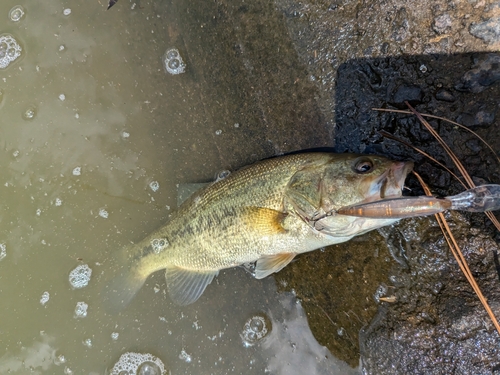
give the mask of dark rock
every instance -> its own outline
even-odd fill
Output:
[[[483,40],[488,43],[495,43],[500,42],[500,17],[494,17],[482,22],[471,25],[469,30],[472,35],[478,38]]]
[[[466,72],[462,77],[459,82],[455,84],[455,88],[460,91],[466,91],[475,93],[479,93],[486,89],[489,86],[500,80],[500,55],[496,54],[489,54],[480,61],[476,62],[474,68]]]
[[[439,100],[449,102],[453,102],[456,100],[452,93],[449,91],[445,89],[442,89],[438,91],[435,96],[437,100]]]
[[[466,140],[465,144],[468,149],[475,153],[479,153],[482,149],[480,142],[478,139],[471,139],[467,141]]]
[[[470,127],[476,126],[489,125],[493,123],[495,118],[495,114],[481,110],[473,114],[469,113],[462,113],[457,117],[457,122],[465,126]]]
[[[402,104],[406,101],[413,103],[418,103],[422,101],[423,97],[423,93],[420,87],[414,85],[406,84],[401,84],[396,90],[393,96],[393,102],[397,104]]]
[[[449,14],[443,14],[435,18],[433,25],[433,29],[436,33],[440,34],[443,34],[451,28],[452,22],[451,18]]]

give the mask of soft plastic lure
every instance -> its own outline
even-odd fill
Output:
[[[425,216],[438,213],[448,210],[456,210],[472,212],[482,212],[500,210],[500,185],[492,184],[478,186],[457,195],[442,198],[430,196],[404,197],[383,200],[357,204],[340,208],[336,214],[351,216],[373,218],[405,218],[421,216]]]

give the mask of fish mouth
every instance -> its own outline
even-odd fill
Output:
[[[414,163],[410,161],[406,162],[394,162],[389,169],[372,182],[368,196],[370,196],[364,202],[374,201],[382,199],[402,197],[402,191],[406,177],[413,170]]]
[[[400,197],[402,194],[402,189],[403,189],[405,180],[408,175],[413,169],[414,163],[410,161],[405,162],[394,162],[389,170],[385,174],[381,176],[380,195],[380,199]]]

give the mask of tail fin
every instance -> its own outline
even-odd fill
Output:
[[[105,286],[102,293],[105,306],[108,311],[112,313],[118,313],[126,307],[145,282],[145,278],[134,270],[123,267]]]
[[[142,265],[142,259],[133,256],[137,246],[135,245],[123,249],[113,256],[104,275],[105,279],[102,295],[106,310],[112,313],[117,313],[124,309],[143,285],[149,273],[144,272]],[[106,272],[108,275],[106,279]]]

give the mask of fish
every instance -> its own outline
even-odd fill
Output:
[[[424,196],[413,196],[385,199],[377,201],[367,202],[359,202],[358,204],[342,207],[336,211],[337,214],[361,217],[380,218],[396,218],[400,219],[405,218],[425,216],[443,212],[447,210],[455,210],[471,212],[483,212],[500,210],[500,185],[494,184],[485,184],[467,190],[457,195],[444,197]]]
[[[164,269],[168,295],[174,303],[181,306],[192,304],[198,299],[220,270],[256,262],[254,276],[259,280],[279,271],[292,261],[296,255],[334,244],[345,242],[356,236],[396,222],[394,218],[362,218],[336,214],[337,209],[352,204],[400,197],[406,177],[413,167],[413,162],[393,161],[381,156],[371,155],[324,153],[298,153],[264,160],[243,168],[197,191],[186,200],[164,225],[137,243],[131,244],[116,252],[110,258],[112,280],[108,282],[103,294],[107,306],[118,312],[126,306],[152,273]]]

